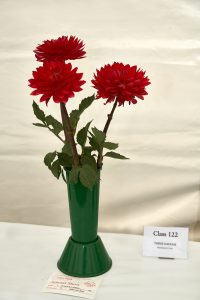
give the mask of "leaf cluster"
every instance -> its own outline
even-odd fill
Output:
[[[50,152],[45,155],[44,160],[45,164],[58,180],[61,176],[66,183],[67,179],[71,183],[77,184],[79,181],[87,188],[91,188],[99,179],[99,169],[97,165],[97,157],[99,153],[106,149],[104,156],[117,159],[128,159],[124,156],[112,150],[118,149],[118,144],[108,141],[104,132],[95,127],[91,127],[92,120],[89,122],[77,132],[77,127],[82,113],[92,104],[95,99],[95,95],[83,99],[77,109],[71,111],[69,116],[71,125],[73,129],[73,133],[76,143],[80,146],[81,152],[79,155],[79,165],[74,167],[73,158],[71,145],[60,136],[63,130],[63,125],[51,115],[46,116],[44,112],[39,107],[34,101],[33,104],[33,110],[36,117],[41,123],[33,123],[35,126],[47,128],[61,140],[63,141],[64,145],[60,152],[56,151]],[[66,177],[66,169],[68,175]]]

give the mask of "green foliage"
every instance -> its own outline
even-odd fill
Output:
[[[92,130],[92,132],[90,132],[89,142],[91,146],[93,149],[94,150],[98,150],[96,151],[100,152],[104,144],[106,137],[105,133],[102,131],[101,131],[95,127],[93,127]]]
[[[57,153],[58,159],[60,165],[67,168],[71,168],[72,166],[72,157],[68,155],[65,153]]]
[[[91,155],[92,150],[93,152],[93,147],[89,146],[85,146],[83,149],[82,154],[85,155]]]
[[[54,152],[50,152],[46,154],[44,158],[44,162],[45,164],[56,178],[59,179],[59,178],[61,174],[63,179],[66,183],[66,179],[64,175],[64,171],[63,166],[65,167],[72,166],[72,158],[68,156],[66,155],[68,154],[59,153],[58,154],[55,150]],[[55,160],[56,156],[58,159]],[[63,154],[63,156],[61,155]]]
[[[54,160],[56,156],[56,151],[52,152],[50,152],[45,155],[44,160],[45,165],[49,168],[51,168],[51,165]]]
[[[106,135],[103,131],[99,130],[95,127],[92,128],[93,136],[98,144],[100,145],[98,146],[103,146],[104,142],[106,138]]]
[[[53,175],[58,179],[59,179],[61,172],[61,167],[59,161],[60,160],[55,160],[52,164],[50,169]]]
[[[111,151],[109,152],[107,152],[104,156],[113,158],[118,159],[130,159],[118,153]]]
[[[109,150],[113,150],[117,149],[119,145],[117,144],[119,143],[105,142],[104,141],[103,147]]]
[[[87,123],[85,127],[84,127],[80,130],[79,131],[77,134],[77,140],[78,144],[82,146],[82,148],[84,147],[87,139],[88,130],[90,125],[92,121],[91,121]]]
[[[51,115],[45,116],[45,113],[43,112],[35,101],[33,101],[33,109],[34,113],[37,118],[38,119],[44,123],[33,123],[34,126],[41,127],[45,127],[49,129],[51,131],[56,135],[58,135],[63,129],[63,127],[61,123],[52,116]]]
[[[32,105],[34,113],[37,118],[38,119],[44,123],[45,121],[45,115],[43,111],[39,108],[38,104],[37,104],[34,100]]]
[[[88,188],[92,188],[92,187],[96,182],[98,178],[97,166],[96,163],[95,159],[91,156],[84,156],[82,157],[81,158],[81,166],[77,167],[73,166],[69,173],[69,181],[70,183],[74,183],[76,184],[80,179],[80,181],[83,185],[84,186]]]
[[[44,124],[40,123],[31,123],[35,126],[40,127],[48,127]]]
[[[96,161],[94,157],[90,155],[83,155],[81,158],[81,165],[85,165],[85,164],[89,165],[92,169],[96,170],[97,168],[97,166]]]
[[[90,188],[99,180],[99,171],[97,167],[97,163],[95,157],[97,157],[97,152],[101,155],[104,148],[110,150],[103,156],[118,159],[128,159],[128,158],[118,153],[111,151],[118,148],[118,144],[116,143],[106,141],[106,134],[102,131],[95,127],[90,128],[91,122],[91,121],[78,131],[76,137],[76,141],[82,147],[82,152],[80,156],[80,165],[76,166],[73,165],[73,158],[71,146],[69,142],[65,142],[61,152],[50,152],[45,155],[44,160],[45,165],[49,168],[54,176],[58,179],[61,176],[66,183],[66,168],[69,172],[69,176],[68,178],[70,183],[77,183],[80,181],[85,187]],[[45,114],[34,101],[33,104],[33,109],[35,116],[41,121],[38,123],[33,123],[34,126],[41,127],[46,127],[62,140],[59,134],[63,129],[63,125],[51,115],[45,116]],[[93,102],[95,99],[95,94],[90,97],[84,98],[77,109],[71,111],[70,116],[69,116],[73,130],[74,136],[81,115]],[[87,145],[87,138],[89,141],[89,145]]]
[[[70,118],[69,116],[71,124],[74,129],[76,129],[78,122],[80,118],[80,114],[79,110],[72,110],[70,114]]]
[[[76,184],[78,182],[80,169],[79,167],[73,167],[71,171],[69,173],[69,181],[70,183],[74,183]]]
[[[48,126],[52,126],[53,128],[52,130],[56,135],[60,133],[63,129],[63,127],[61,123],[52,116],[50,115],[46,117],[45,120]]]
[[[101,149],[100,145],[99,145],[94,136],[90,136],[92,137],[89,137],[89,142],[91,146],[92,150],[97,150],[99,152]]]
[[[92,187],[96,182],[98,177],[97,175],[97,171],[96,171],[89,165],[86,164],[84,165],[80,168],[80,173],[79,175],[80,181],[84,186],[88,188],[92,188]]]
[[[65,143],[65,144],[62,149],[62,152],[68,154],[66,155],[72,156],[72,154],[71,147],[69,143]]]
[[[80,104],[78,109],[74,110],[73,109],[71,113],[70,114],[70,121],[72,125],[72,127],[76,130],[77,125],[79,121],[81,114],[92,104],[95,99],[95,95],[93,95],[89,97],[83,99]]]
[[[54,152],[50,152],[45,155],[44,160],[45,165],[49,168],[54,176],[58,179],[59,177],[61,172],[61,168],[58,160],[53,161],[55,160],[53,159],[55,159],[57,154],[55,150]]]
[[[83,99],[80,104],[79,107],[80,114],[82,114],[84,111],[85,110],[92,104],[95,99],[95,94],[93,94],[93,95]]]

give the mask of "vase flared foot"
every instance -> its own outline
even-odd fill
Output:
[[[70,275],[76,277],[92,277],[100,275],[106,272],[110,269],[112,265],[112,261],[107,252],[99,235],[96,240],[90,243],[80,243],[75,241],[70,237],[57,264],[58,269],[65,274]]]

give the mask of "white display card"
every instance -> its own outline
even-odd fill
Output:
[[[151,256],[163,258],[182,258],[187,259],[188,238],[188,234],[189,232],[188,228],[178,227],[158,227],[144,226],[143,249],[143,256]]]
[[[53,293],[64,294],[79,297],[85,298],[92,299],[94,298],[101,281],[101,278],[99,277],[81,278],[68,276],[58,271],[54,273],[53,273],[45,286],[42,291],[44,292]]]

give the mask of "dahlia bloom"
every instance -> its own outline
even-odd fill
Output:
[[[42,44],[38,45],[34,51],[36,59],[41,62],[52,61],[59,61],[72,60],[84,58],[86,53],[84,50],[84,45],[83,41],[74,36],[62,36],[57,39],[53,39],[44,41]]]
[[[62,102],[66,103],[70,97],[74,97],[74,93],[82,90],[81,86],[86,82],[81,80],[83,73],[77,73],[77,68],[72,69],[71,63],[66,64],[63,62],[47,62],[42,65],[36,69],[37,70],[32,72],[33,78],[29,80],[29,86],[35,90],[30,95],[37,95],[41,94],[40,102],[45,101],[47,105],[52,96],[54,102],[58,103]]]
[[[124,101],[128,101],[130,105],[130,103],[135,104],[137,103],[136,97],[144,100],[144,95],[148,94],[145,89],[146,86],[150,84],[149,77],[145,76],[145,72],[136,66],[130,66],[129,64],[125,65],[122,63],[114,62],[112,65],[108,64],[103,67],[94,74],[94,79],[92,80],[93,86],[97,91],[97,99],[102,98],[107,99],[106,103],[111,102],[117,99],[118,105],[124,105]]]

